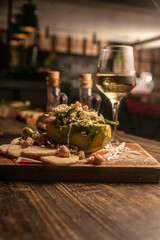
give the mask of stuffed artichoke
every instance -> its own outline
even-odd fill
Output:
[[[102,115],[98,115],[98,113],[92,109],[89,111],[88,106],[81,107],[83,106],[78,102],[69,106],[62,104],[57,107],[52,109],[52,110],[49,114],[48,118],[46,122],[46,131],[49,141],[54,144],[60,144],[71,146],[76,146],[79,150],[83,150],[87,153],[93,152],[98,150],[108,144],[111,138],[111,128],[109,124],[106,124],[110,121],[104,119]]]

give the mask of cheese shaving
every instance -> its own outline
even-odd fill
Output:
[[[126,145],[125,142],[122,142],[119,146],[115,147],[111,145],[113,144],[110,143],[106,145],[103,149],[100,150],[105,153],[107,153],[104,156],[106,160],[119,160],[121,155],[125,153],[125,154],[129,155],[127,154],[132,154],[139,155],[141,154],[137,151],[129,150],[131,149],[125,146]]]

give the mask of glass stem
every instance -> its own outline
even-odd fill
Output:
[[[118,112],[119,106],[119,102],[115,102],[113,103],[112,104],[112,115],[113,121],[117,122],[118,118]],[[113,130],[112,135],[111,142],[115,143],[119,143],[119,141],[117,135],[117,125],[113,125]]]

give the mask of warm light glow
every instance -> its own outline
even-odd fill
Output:
[[[21,29],[20,30],[24,31],[25,32],[35,32],[36,30],[36,28],[31,26],[23,26],[19,28]]]
[[[10,45],[13,46],[19,46],[19,42],[20,41],[11,39],[9,42]]]
[[[27,34],[23,33],[14,33],[13,36],[14,38],[21,39],[26,39],[28,37]]]

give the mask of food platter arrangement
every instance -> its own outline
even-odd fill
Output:
[[[100,114],[94,110],[82,105],[77,102],[69,106],[65,104],[61,104],[54,108],[47,114],[46,125],[46,130],[42,132],[26,127],[22,130],[21,136],[11,141],[10,144],[4,144],[0,146],[0,151],[1,155],[0,162],[0,179],[6,179],[49,180],[96,181],[147,182],[155,182],[159,181],[159,170],[160,164],[137,144],[128,144],[124,143],[118,144],[111,144],[111,124],[118,124],[111,121],[107,120]]]

